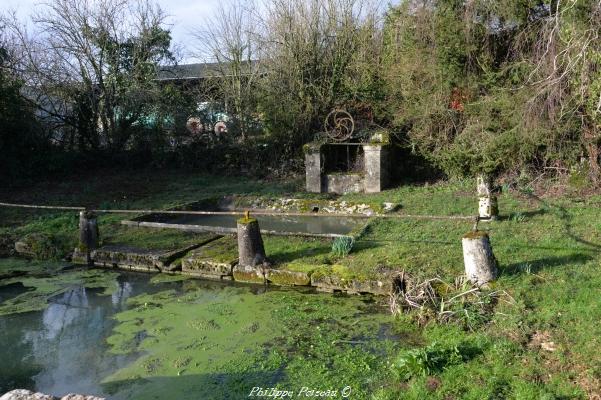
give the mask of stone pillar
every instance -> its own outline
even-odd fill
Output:
[[[496,220],[498,217],[498,205],[497,198],[494,194],[492,188],[493,187],[492,176],[481,174],[477,176],[477,190],[479,201],[479,218],[482,220]]]
[[[468,280],[480,286],[497,278],[498,271],[496,258],[493,253],[488,234],[480,231],[474,231],[468,233],[463,236],[462,241],[465,271]]]
[[[363,144],[365,173],[364,182],[364,189],[365,193],[376,193],[381,191],[385,188],[388,179],[387,160],[387,146],[380,144]]]
[[[305,157],[306,179],[306,190],[309,192],[318,193],[322,193],[322,171],[323,167],[321,151],[321,145],[314,143],[304,145]]]
[[[240,266],[250,266],[252,267],[263,264],[266,260],[265,252],[258,221],[254,218],[250,218],[248,214],[243,218],[239,219],[237,222],[237,232],[239,261],[238,262]]]
[[[91,258],[91,252],[98,247],[99,236],[99,232],[96,215],[87,211],[81,211],[79,217],[79,250],[82,254],[86,254],[86,258],[88,265],[93,265],[93,261]]]

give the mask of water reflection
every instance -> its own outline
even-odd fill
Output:
[[[128,282],[119,282],[119,288],[111,296],[112,303],[114,307],[119,307],[123,306],[124,302],[131,296],[133,290],[132,285]]]
[[[270,231],[319,234],[346,234],[359,225],[365,223],[365,219],[349,217],[336,217],[324,215],[316,216],[295,216],[273,215],[263,215],[258,216],[262,230]],[[189,216],[183,216],[169,217],[161,216],[145,219],[152,222],[161,222],[171,224],[196,225],[211,227],[221,227],[233,229],[236,227],[236,218],[231,216],[223,215],[193,215]]]
[[[205,350],[210,352],[204,362],[215,363],[226,354],[225,364],[236,358],[230,358],[236,351],[244,353],[241,357],[272,335],[277,326],[269,326],[270,321],[265,322],[270,334],[262,333],[255,339],[250,333],[255,331],[254,316],[265,321],[270,315],[270,306],[280,307],[250,300],[253,296],[260,296],[267,291],[283,290],[260,285],[249,286],[232,283],[191,280],[150,285],[151,274],[122,273],[117,280],[115,290],[111,295],[102,295],[99,290],[74,287],[52,298],[44,311],[0,317],[0,394],[15,388],[24,388],[61,396],[71,392],[83,393],[109,397],[133,395],[137,398],[158,398],[155,391],[167,387],[173,391],[194,389],[206,394],[219,381],[224,398],[233,398],[228,394],[240,389],[242,384],[273,384],[282,378],[281,371],[271,371],[266,374],[221,372],[202,375],[169,377],[162,379],[153,378],[141,381],[128,373],[108,387],[100,384],[104,379],[125,368],[137,359],[139,354],[126,356],[110,354],[106,340],[115,326],[114,315],[128,308],[127,299],[140,294],[171,290],[183,304],[175,310],[187,316],[189,304],[211,303],[208,308],[190,308],[210,316],[233,320],[229,328],[212,334],[214,339],[207,339],[206,325],[198,324],[201,329],[192,340],[179,343],[193,346],[184,349],[206,346]],[[380,312],[377,303],[363,300],[361,304],[355,304],[355,313],[349,313],[347,308],[339,309],[354,319]],[[347,324],[332,318],[320,318],[321,322],[326,323],[333,329],[346,329]],[[147,314],[134,309],[133,319],[150,317],[146,324],[162,319],[151,312]],[[290,293],[301,291],[306,295],[318,296],[313,288],[298,288]],[[371,338],[349,336],[352,341],[362,342]],[[368,351],[379,351],[374,341],[374,350],[370,344],[363,347]],[[169,324],[180,319],[175,318],[159,328],[171,328]],[[208,320],[194,317],[188,322],[200,322]],[[142,340],[147,334],[139,331],[137,339]],[[116,396],[111,396],[102,389],[111,390],[111,386]],[[386,338],[386,331],[380,331],[376,336]],[[141,385],[131,390],[134,381]],[[0,296],[6,294],[0,286]],[[269,346],[263,350],[269,352]],[[186,392],[181,398],[192,392]]]
[[[109,336],[114,325],[112,318],[114,314],[126,308],[127,299],[142,292],[153,292],[161,287],[149,285],[147,275],[127,274],[119,280],[117,290],[109,296],[101,295],[98,290],[75,287],[51,299],[50,304],[43,312],[32,312],[4,317],[0,317],[0,356],[5,361],[0,364],[0,393],[19,387],[48,393],[59,396],[74,392],[101,395],[105,395],[99,384],[102,379],[136,359],[135,355],[124,356],[110,354],[105,339]]]

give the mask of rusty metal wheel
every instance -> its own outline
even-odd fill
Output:
[[[339,109],[335,109],[329,113],[325,120],[325,130],[328,137],[329,138],[337,142],[341,142],[350,138],[354,131],[355,125],[354,120],[350,114],[345,110]]]
[[[219,136],[220,135],[228,132],[228,129],[226,123],[223,121],[218,121],[214,126],[214,130],[215,134]]]
[[[194,135],[198,135],[203,132],[203,127],[200,118],[193,116],[189,117],[186,123],[186,127],[189,132]]]

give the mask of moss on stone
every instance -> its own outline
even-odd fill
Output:
[[[257,219],[253,218],[248,218],[244,217],[237,220],[237,223],[243,225],[247,225],[258,222],[257,221]]]
[[[468,239],[473,239],[488,238],[489,236],[487,232],[483,231],[470,231],[463,235],[463,238]]]
[[[311,281],[310,276],[310,272],[302,272],[289,270],[286,268],[279,268],[277,269],[268,269],[266,275],[266,279],[271,283],[276,285],[285,286],[306,286],[310,285]]]
[[[321,270],[328,271],[330,266],[326,264],[315,264],[307,263],[304,259],[300,259],[290,263],[284,264],[278,267],[280,269],[285,269],[290,271],[306,273],[310,275]]]
[[[265,284],[265,277],[261,266],[252,267],[250,266],[244,266],[236,265],[233,270],[233,276],[234,280],[238,282],[249,283],[254,283]]]
[[[306,154],[312,154],[317,153],[320,151],[321,147],[323,144],[322,142],[313,142],[303,145],[303,152]]]
[[[208,243],[193,252],[194,258],[199,261],[210,261],[218,263],[230,263],[238,259],[238,250],[236,237],[232,235],[228,235]]]
[[[42,233],[32,233],[26,235],[15,243],[15,248],[18,253],[27,257],[39,260],[59,259],[61,251],[55,243],[52,236]]]

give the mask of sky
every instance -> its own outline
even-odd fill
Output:
[[[230,0],[155,0],[169,17],[166,22],[170,25],[173,44],[181,46],[184,51],[181,62],[195,62],[194,52],[197,48],[194,44],[194,40],[193,31],[197,31],[207,24],[211,22],[213,16],[220,8]],[[0,0],[0,13],[14,10],[21,21],[27,21],[30,15],[38,9],[46,0]],[[399,0],[381,0],[382,4],[390,3],[394,4],[399,2]]]
[[[191,33],[193,30],[198,29],[209,21],[220,5],[224,4],[224,0],[155,0],[169,16],[168,22],[171,27],[173,42],[179,44],[192,51],[194,47],[192,43],[193,37]],[[0,0],[0,12],[15,10],[20,20],[25,21],[36,9],[44,1],[36,0]],[[193,55],[189,54],[183,54],[187,60]]]

